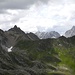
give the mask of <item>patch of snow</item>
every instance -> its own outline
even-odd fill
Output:
[[[42,39],[41,37],[40,39]]]
[[[53,37],[50,38],[57,38],[53,36]]]
[[[12,45],[9,49],[8,47],[8,52],[12,52],[12,50],[13,46]]]

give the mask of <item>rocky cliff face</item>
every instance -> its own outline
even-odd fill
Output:
[[[71,37],[75,35],[75,27],[74,25],[71,29],[65,32],[65,36],[67,37]]]
[[[58,32],[52,31],[50,32],[36,32],[35,34],[41,39],[53,38],[57,38],[61,36],[60,35]]]
[[[32,33],[28,33],[28,34],[24,32],[18,27],[15,25],[15,26],[7,31],[0,30],[0,43],[3,48],[6,49],[5,47],[10,47],[15,45],[18,41],[23,40],[38,40],[39,39],[36,35]]]

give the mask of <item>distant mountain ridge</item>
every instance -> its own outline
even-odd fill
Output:
[[[35,34],[41,39],[53,38],[57,38],[61,36],[60,35],[59,33],[55,31],[50,31],[52,32],[36,32]]]
[[[65,37],[70,37],[75,36],[75,27],[74,25],[71,29],[65,32]]]
[[[14,27],[9,29],[8,31],[4,31],[0,29],[0,47],[1,45],[3,49],[5,49],[10,48],[10,47],[15,45],[18,41],[23,40],[37,40],[42,39],[55,38],[59,38],[60,36],[60,34],[59,33],[55,31],[47,32],[36,32],[35,34],[31,32],[30,33],[26,33],[20,29],[20,28],[15,25]],[[69,30],[65,32],[65,37],[71,37],[75,35],[75,26],[73,26],[72,29]]]

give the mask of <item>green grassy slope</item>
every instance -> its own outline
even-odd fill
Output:
[[[9,52],[9,53],[3,50],[2,49],[0,46],[0,75],[75,75],[75,37],[67,38],[66,38],[62,36],[63,37],[61,37],[57,39],[52,39],[38,40],[34,41],[20,40],[14,47],[12,52]]]
[[[74,43],[75,37],[67,38],[66,38],[62,36],[63,37],[61,37],[57,39],[51,39],[41,40],[34,42],[36,41],[21,41],[15,46],[18,46],[20,49],[25,50],[32,60],[33,61],[38,60],[44,62],[47,66],[47,67],[51,65],[52,67],[57,68],[48,72],[47,73],[51,75],[51,74],[56,73],[56,75],[58,75],[59,72],[59,75],[63,74],[64,75],[75,75],[75,41]]]
[[[57,62],[58,64],[61,60],[57,57],[56,57],[58,54],[54,49],[52,46],[52,38],[51,40],[49,39],[45,40],[41,40],[35,41],[19,41],[17,45],[14,47],[19,47],[20,51],[24,51],[27,55],[31,62],[33,62],[34,65],[30,68],[35,68],[36,72],[38,68],[39,74],[40,73],[42,75],[43,72],[44,74],[47,75],[48,72],[56,71],[57,69]],[[42,72],[39,71],[40,69]],[[39,75],[38,72],[37,74]]]
[[[75,37],[68,38],[62,37],[58,39],[55,41],[59,44],[54,45],[55,50],[57,51],[60,58],[62,60],[59,65],[59,69],[62,71],[66,73],[66,75],[75,75]]]

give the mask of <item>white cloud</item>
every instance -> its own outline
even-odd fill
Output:
[[[24,7],[21,11],[21,7],[19,10],[18,7],[16,11],[16,9],[11,10],[13,9],[7,9],[7,13],[5,14],[1,14],[0,17],[1,17],[0,20],[0,28],[4,29],[8,29],[13,26],[13,25],[18,24],[16,25],[22,28],[20,29],[23,29],[25,31],[30,31],[34,32],[39,30],[40,31],[48,31],[53,30],[57,31],[61,33],[63,33],[72,26],[75,25],[75,4],[74,0],[51,0],[47,3],[49,4],[41,4],[40,2],[38,3],[39,2],[35,3],[33,2],[32,6],[28,9],[24,9]],[[44,0],[44,3],[45,1],[47,0]],[[42,1],[43,1],[43,0],[40,0]],[[9,28],[7,28],[8,26]]]

